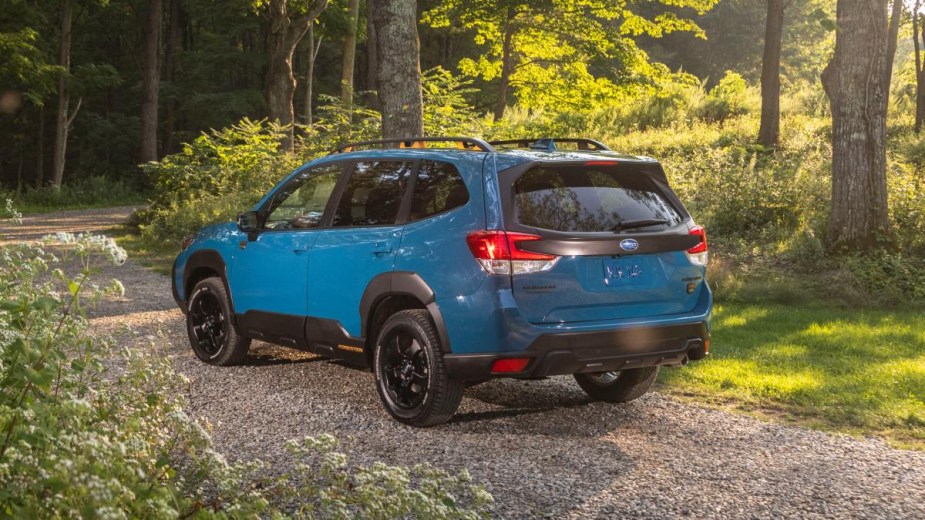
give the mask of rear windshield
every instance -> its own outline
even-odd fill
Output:
[[[683,221],[683,217],[663,196],[653,181],[645,174],[621,166],[552,166],[548,165],[531,169],[519,177],[513,185],[517,221],[523,225],[543,229],[567,232],[599,232],[626,229],[642,230],[657,229],[678,224]],[[644,221],[657,221],[646,226]]]

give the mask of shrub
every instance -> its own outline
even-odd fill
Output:
[[[106,237],[60,233],[41,247],[23,244],[0,247],[0,406],[0,510],[6,516],[24,518],[184,518],[192,516],[211,518],[397,518],[478,518],[486,516],[491,497],[463,471],[455,476],[423,464],[410,469],[379,464],[358,468],[349,465],[332,437],[323,435],[290,442],[288,448],[297,464],[293,471],[269,478],[261,461],[230,464],[212,448],[207,431],[183,412],[186,380],[174,371],[171,360],[153,344],[120,349],[89,331],[82,309],[103,296],[123,291],[117,281],[98,287],[92,278],[100,255],[118,264],[125,261],[125,253]],[[60,258],[45,250],[54,243],[66,247]]]
[[[206,224],[233,219],[235,215],[251,206],[273,185],[299,164],[296,155],[279,152],[283,134],[279,126],[260,121],[256,122],[245,119],[233,126],[203,134],[192,142],[184,145],[181,152],[143,166],[147,175],[153,180],[154,190],[149,207],[140,218],[142,235],[149,239],[176,243]]]

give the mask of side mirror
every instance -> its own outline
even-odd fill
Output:
[[[249,211],[238,215],[238,225],[241,230],[248,233],[252,233],[258,231],[258,221],[259,219],[257,211]]]

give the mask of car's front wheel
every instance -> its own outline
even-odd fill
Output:
[[[374,371],[378,392],[385,409],[396,419],[407,424],[420,427],[432,426],[446,422],[454,415],[462,398],[465,382],[451,379],[447,376],[437,332],[427,312],[423,310],[405,310],[394,314],[384,323],[377,337],[374,355]]]
[[[640,397],[648,391],[656,379],[659,370],[658,366],[605,372],[581,374],[575,374],[576,381],[589,397],[594,400],[615,403],[621,403],[631,401]]]
[[[237,334],[230,320],[231,313],[225,288],[220,278],[212,277],[198,282],[194,287],[188,301],[187,324],[188,334],[193,351],[200,360],[213,365],[224,366],[236,364],[244,359],[248,351],[251,340]]]

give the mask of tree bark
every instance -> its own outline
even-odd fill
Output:
[[[158,102],[160,83],[160,42],[162,11],[162,0],[148,0],[145,23],[143,31],[143,58],[141,108],[141,144],[139,160],[143,163],[158,160]]]
[[[507,105],[507,93],[509,89],[510,81],[510,77],[514,69],[513,56],[513,43],[514,27],[513,22],[509,20],[505,26],[502,45],[502,66],[497,103],[493,116],[493,120],[497,121],[502,118]]]
[[[68,77],[70,70],[71,36],[73,21],[73,0],[61,0],[61,28],[59,58],[59,65],[62,69],[58,78],[58,102],[56,116],[56,125],[53,160],[52,184],[59,189],[63,181],[69,121],[68,113],[69,105]]]
[[[296,84],[292,65],[293,55],[299,42],[306,33],[310,25],[327,5],[327,0],[313,0],[303,13],[296,15],[289,15],[287,0],[270,0],[267,4],[267,13],[269,24],[266,44],[268,59],[267,71],[265,76],[264,95],[268,110],[269,119],[287,127],[287,135],[282,144],[284,149],[291,149],[294,136],[294,95]]]
[[[176,92],[175,78],[176,70],[176,57],[182,47],[184,24],[181,0],[170,0],[167,41],[165,47],[164,70],[164,80]],[[162,149],[164,153],[173,153],[174,135],[179,107],[175,92],[166,101],[164,128],[164,140]]]
[[[35,181],[35,188],[41,188],[44,183],[44,154],[45,132],[45,119],[44,108],[39,107],[37,111],[38,116],[38,126],[36,139]]]
[[[308,44],[306,63],[304,98],[305,111],[303,121],[306,126],[313,124],[313,93],[314,67],[320,47],[321,39],[315,40],[314,31],[314,21],[312,21],[307,32]]]
[[[349,11],[348,30],[344,41],[342,65],[341,94],[341,101],[348,107],[352,107],[353,102],[354,82],[354,69],[356,50],[356,44],[360,3],[359,0],[349,0]]]
[[[761,88],[762,102],[758,143],[764,146],[773,147],[778,144],[780,129],[780,69],[785,0],[768,0],[768,5],[763,57],[762,62]]]
[[[378,94],[378,69],[379,65],[376,30],[373,16],[374,0],[367,1],[367,80],[366,89],[375,93],[369,97],[369,103],[372,108],[379,110],[380,108]]]
[[[875,247],[888,239],[890,228],[887,203],[885,147],[886,141],[886,118],[889,90],[885,78],[889,78],[891,65],[889,57],[890,45],[886,2],[866,0],[838,0],[836,20],[837,25],[835,55],[823,73],[822,80],[831,105],[832,119],[832,208],[830,220],[830,245],[833,249],[863,250]]]
[[[382,109],[382,138],[414,137],[423,135],[423,108],[420,63],[420,51],[417,29],[416,0],[371,0],[370,4],[376,32],[378,56],[378,73],[379,97]]]

